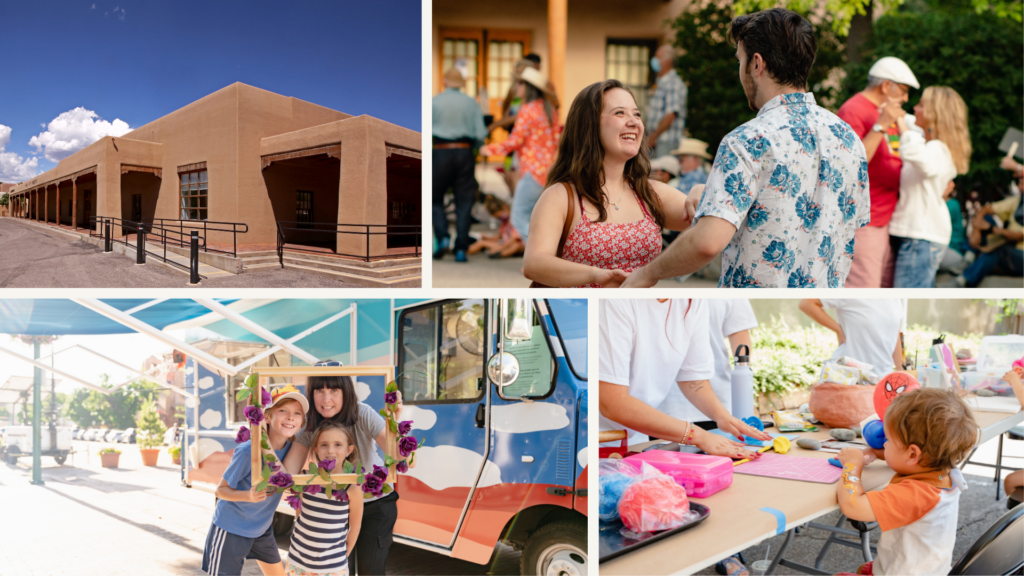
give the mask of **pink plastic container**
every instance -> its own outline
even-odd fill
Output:
[[[730,486],[733,481],[733,460],[726,457],[655,450],[630,456],[624,460],[632,461],[639,466],[640,462],[646,462],[674,479],[674,481],[684,487],[689,497],[698,498],[708,497]]]

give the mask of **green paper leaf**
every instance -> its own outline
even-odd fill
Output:
[[[268,451],[270,450],[269,442],[268,441],[266,435],[261,435],[261,445],[263,449],[263,450]]]
[[[248,398],[251,394],[251,390],[247,388],[242,388],[237,392],[236,397],[236,401],[242,401]]]
[[[420,439],[420,441],[417,446],[417,447],[421,447],[424,445],[425,441],[425,435],[424,437]]]
[[[398,432],[398,428],[397,424],[393,419],[389,418],[388,421],[388,425],[391,432],[396,433]]]
[[[390,393],[390,392],[394,392],[398,390],[398,386],[396,382],[393,380],[386,385],[385,392]]]
[[[415,459],[415,451],[413,451],[410,455],[409,459],[408,460],[408,465],[410,465],[410,466],[414,463]]]
[[[389,468],[395,464],[396,460],[389,455],[385,455],[385,467]]]
[[[332,497],[332,486],[329,484],[324,487],[326,497],[329,499]]]
[[[369,493],[363,493],[363,498],[365,499],[369,499],[373,497],[373,494]]]
[[[253,390],[255,386],[259,379],[259,375],[257,372],[253,372],[246,378],[245,382],[245,386],[252,390]]]
[[[387,417],[385,409],[384,410],[383,408],[379,410],[379,414],[383,417]]]
[[[363,474],[359,474],[356,481],[357,484],[361,485],[365,483],[365,475]]]
[[[309,473],[313,475],[318,475],[319,471],[318,467],[316,463],[311,463],[309,469]]]
[[[264,460],[267,461],[272,462],[276,462],[277,460],[276,456],[268,453],[269,454],[264,454]]]
[[[382,490],[383,494],[388,494],[393,491],[392,490],[391,486],[389,484],[385,484]]]
[[[342,468],[345,474],[350,474],[354,472],[354,467],[352,463],[351,462],[347,460],[343,462]]]
[[[266,480],[261,481],[256,487],[257,491],[262,491],[266,490],[269,484],[268,480],[264,479]]]
[[[330,481],[331,480],[330,473],[325,469],[320,469],[319,474],[319,475],[322,479],[326,481]]]
[[[270,476],[272,475],[272,471],[270,467],[264,464],[261,475],[264,480],[269,480]]]

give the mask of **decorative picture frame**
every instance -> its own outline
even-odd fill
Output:
[[[348,376],[354,378],[362,376],[379,376],[385,379],[385,386],[395,379],[394,366],[291,366],[287,367],[262,367],[258,369],[258,377],[253,391],[249,398],[250,406],[254,404],[254,398],[261,398],[263,389],[269,390],[268,379],[274,377]],[[356,473],[347,474],[343,473],[331,474],[329,481],[319,474],[296,474],[291,477],[295,486],[337,484],[356,484],[360,475],[356,469]],[[252,444],[251,477],[252,486],[256,486],[264,480],[262,473],[264,465],[261,443],[262,426],[253,426],[250,433],[250,440]],[[386,445],[385,454],[393,460],[398,460],[397,432],[385,425]],[[394,464],[387,467],[388,473],[385,483],[395,483],[397,475]],[[370,468],[366,462],[360,462],[364,468]],[[310,405],[310,410],[316,410],[315,406]]]

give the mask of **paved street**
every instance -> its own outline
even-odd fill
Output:
[[[11,218],[0,218],[0,288],[176,288],[188,286],[188,275],[157,264],[136,265],[133,257],[113,253],[105,254],[100,247],[81,241],[70,241],[43,232],[32,225],[23,223]],[[224,273],[210,276],[199,285],[204,288],[273,288],[280,287],[329,288],[360,287],[353,284],[299,271],[276,268],[262,268],[236,275]]]
[[[42,458],[44,486],[31,486],[31,458],[21,458],[16,466],[0,464],[0,574],[17,576],[72,574],[137,575],[200,575],[202,552],[214,505],[212,493],[181,487],[179,469],[163,451],[157,467],[143,467],[136,445],[116,445],[122,452],[118,469],[102,469],[97,451],[108,444],[93,442],[75,442],[76,455],[60,467],[49,457]],[[478,565],[397,544],[391,548],[387,574],[518,574],[520,554],[502,546],[489,565]],[[248,561],[243,575],[252,576],[262,574],[255,561]],[[277,539],[283,556],[288,548],[288,537]]]

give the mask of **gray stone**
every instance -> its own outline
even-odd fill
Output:
[[[862,437],[862,430],[861,426],[856,426],[851,429],[855,433],[856,437]]]
[[[855,432],[848,429],[839,428],[831,430],[830,435],[834,438],[838,440],[847,442],[855,440],[856,436]]]
[[[996,393],[989,389],[980,389],[976,391],[977,396],[985,397],[989,397],[997,395],[996,394]]]
[[[821,443],[817,440],[809,438],[799,438],[796,443],[799,447],[811,450],[821,450]]]

